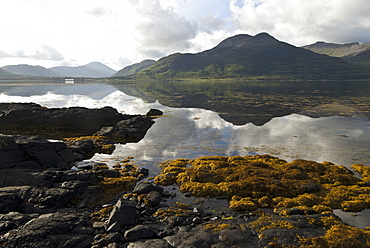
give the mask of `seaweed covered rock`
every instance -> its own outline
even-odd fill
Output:
[[[253,210],[259,207],[267,207],[281,210],[300,206],[307,209],[319,205],[326,206],[331,209],[342,209],[346,211],[360,211],[365,208],[370,208],[370,188],[365,181],[355,177],[353,172],[343,166],[335,165],[329,162],[319,163],[312,161],[296,160],[289,163],[283,160],[268,155],[244,156],[227,157],[217,156],[200,158],[193,160],[186,160],[182,159],[171,161],[167,161],[161,165],[163,169],[161,174],[154,179],[157,184],[166,185],[177,183],[182,192],[190,192],[193,196],[206,197],[228,196],[231,201],[231,207],[236,210]],[[358,165],[353,168],[362,171],[362,175],[367,175],[366,168]]]

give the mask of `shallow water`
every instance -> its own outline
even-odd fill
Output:
[[[132,85],[114,84],[81,84],[67,85],[63,84],[25,85],[20,84],[0,85],[0,102],[35,102],[47,107],[63,107],[80,106],[92,108],[111,106],[126,114],[145,114],[149,109],[154,108],[163,110],[165,117],[157,118],[154,125],[149,130],[144,139],[137,143],[117,144],[116,149],[112,155],[97,154],[90,160],[106,162],[110,166],[129,156],[133,156],[136,164],[150,169],[152,176],[159,173],[158,164],[168,159],[187,158],[193,158],[209,155],[240,155],[269,154],[290,161],[297,159],[306,159],[320,162],[328,161],[348,167],[354,163],[358,163],[370,166],[370,123],[366,116],[367,102],[362,108],[352,104],[351,109],[356,115],[351,114],[330,116],[333,107],[332,103],[340,98],[342,102],[337,107],[343,106],[343,101],[350,99],[353,104],[358,99],[363,101],[367,99],[357,88],[346,95],[342,93],[334,93],[338,96],[331,102],[326,96],[328,89],[322,93],[319,99],[324,99],[326,104],[330,104],[330,111],[320,109],[323,117],[315,118],[292,112],[293,108],[284,111],[289,114],[281,116],[281,103],[294,96],[293,92],[303,92],[296,84],[290,92],[286,87],[282,90],[267,91],[259,97],[262,99],[274,96],[278,99],[272,104],[268,104],[262,108],[263,102],[259,104],[258,110],[268,109],[260,115],[269,117],[266,123],[258,126],[251,123],[240,124],[240,116],[253,114],[253,104],[248,103],[248,109],[234,110],[242,104],[243,96],[238,100],[230,101],[230,95],[221,94],[207,97],[209,99],[218,99],[224,115],[198,106],[204,106],[204,100],[200,98],[198,103],[192,99],[198,94],[200,89],[187,91],[180,97],[171,93],[166,96],[158,96],[158,90],[151,95],[147,90],[142,90],[143,85],[137,88]],[[359,217],[344,216],[352,221],[358,220],[361,224],[370,215],[366,212]],[[302,107],[308,112],[320,105],[310,102],[311,109],[307,108],[308,104]],[[193,107],[185,107],[185,98],[192,100]],[[238,116],[238,125],[232,123],[232,115]],[[209,109],[215,108],[217,102],[213,102]],[[163,102],[169,103],[173,107],[165,106]],[[262,86],[258,86],[258,91],[262,92]],[[278,105],[277,110],[270,110]],[[340,114],[340,109],[334,109]],[[366,83],[364,88],[369,89]],[[271,87],[270,83],[265,87]],[[235,106],[229,102],[235,102]],[[316,115],[320,112],[315,110]],[[228,106],[230,111],[226,112]]]

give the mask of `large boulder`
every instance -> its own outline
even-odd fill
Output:
[[[135,223],[136,215],[136,206],[134,202],[127,200],[119,199],[112,211],[107,222],[107,226],[108,228],[113,225],[117,225],[116,222],[122,228],[126,226],[129,226],[134,224]]]
[[[98,109],[90,109],[81,107],[59,108],[46,108],[34,103],[0,103],[0,133],[11,134],[33,134],[60,137],[61,135],[65,137],[68,132],[69,136],[84,135],[90,135],[98,131],[105,126],[114,126],[117,122],[134,117],[130,115],[124,115],[120,113],[115,109],[111,107],[106,107]]]

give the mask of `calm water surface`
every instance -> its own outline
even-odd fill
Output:
[[[321,162],[328,161],[347,166],[358,163],[370,166],[370,123],[368,117],[370,105],[370,82],[334,83],[313,82],[305,83],[270,83],[266,82],[250,83],[188,83],[140,82],[135,84],[118,82],[107,84],[76,84],[72,85],[58,84],[0,84],[0,102],[35,102],[48,107],[59,107],[82,106],[92,108],[111,106],[126,114],[144,114],[151,108],[162,109],[166,117],[159,118],[141,142],[117,146],[115,151],[111,156],[99,154],[92,159],[106,162],[111,165],[123,157],[134,156],[136,163],[149,167],[153,174],[157,173],[157,164],[168,159],[185,158],[194,158],[207,155],[237,155],[270,154],[289,161],[299,158]],[[252,116],[258,110],[259,112]]]
[[[270,154],[289,161],[299,158],[321,162],[328,161],[348,167],[356,162],[370,167],[370,82],[342,82],[338,83],[310,82],[271,83],[267,82],[249,83],[219,83],[149,82],[116,82],[66,85],[62,84],[30,84],[0,83],[0,102],[35,102],[47,107],[61,107],[80,106],[92,108],[111,106],[126,114],[145,114],[151,107],[164,111],[165,117],[158,118],[143,140],[138,143],[117,144],[113,155],[96,154],[91,160],[105,162],[111,166],[126,157],[133,156],[136,164],[149,168],[153,176],[159,173],[158,164],[168,159],[187,158],[195,158],[208,155],[239,155]],[[343,215],[349,223],[356,225],[356,219]],[[368,213],[359,218],[360,222],[369,221]]]

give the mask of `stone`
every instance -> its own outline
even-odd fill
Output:
[[[151,240],[144,241],[130,242],[127,247],[128,248],[173,248],[166,240],[160,239],[149,239]]]
[[[156,236],[156,232],[154,230],[147,226],[143,225],[138,225],[134,227],[126,231],[125,230],[124,237],[127,241],[135,241],[139,239],[147,239],[152,238]]]
[[[111,243],[120,242],[122,242],[124,240],[121,234],[117,232],[113,233],[110,233],[106,235],[96,243],[103,246],[106,246]]]
[[[114,223],[110,226],[107,228],[107,232],[119,232],[121,230],[121,226],[119,222],[116,222]]]
[[[119,199],[110,214],[109,218],[107,222],[107,226],[109,227],[115,223],[119,223],[120,227],[122,228],[126,226],[132,225],[135,223],[136,213],[136,207],[134,202],[127,200]]]
[[[18,195],[11,193],[0,193],[0,213],[6,213],[14,211],[19,211],[20,209],[21,201],[22,201],[20,197]]]
[[[153,117],[154,116],[159,116],[163,115],[163,112],[161,110],[155,109],[150,109],[147,113],[146,115],[149,116]]]
[[[160,193],[161,193],[165,190],[162,187],[155,185],[149,182],[139,182],[135,187],[133,191],[135,193],[142,194],[146,194],[152,191],[156,191]]]
[[[141,140],[145,135],[147,131],[154,123],[151,117],[137,116],[132,118],[124,120],[117,122],[114,126],[110,127],[105,127],[100,130],[97,134],[105,137],[118,143],[122,143],[123,144],[131,142],[137,142]]]
[[[149,192],[145,198],[147,202],[148,202],[150,206],[156,206],[161,202],[162,198],[162,194],[157,191],[152,191],[150,192]]]
[[[145,168],[138,168],[137,171],[139,174],[143,174],[145,178],[146,177],[149,175],[149,169]]]

